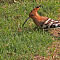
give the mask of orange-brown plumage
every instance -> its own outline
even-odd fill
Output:
[[[34,23],[38,26],[41,26],[48,18],[49,17],[44,17],[39,15],[37,11],[39,10],[39,8],[35,8],[30,12],[29,17],[33,19]]]

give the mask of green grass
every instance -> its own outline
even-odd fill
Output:
[[[25,27],[28,29],[24,29],[24,27],[22,27],[22,25],[25,20],[28,16],[31,10],[37,6],[38,5],[34,0],[33,2],[26,0],[28,1],[24,1],[23,3],[23,1],[20,3],[17,2],[13,4],[4,3],[2,4],[1,2],[0,7],[0,60],[29,60],[33,59],[34,55],[38,54],[42,56],[47,56],[46,50],[48,46],[50,46],[53,41],[52,42],[52,38],[48,32],[45,32],[40,29],[38,30],[39,29],[33,30],[33,29],[36,25],[33,23],[31,26],[28,24],[32,23],[32,19],[29,20],[25,25]],[[44,5],[44,7],[40,9],[38,13],[41,15],[47,16],[54,19],[57,19],[58,11],[58,9],[60,6],[59,7],[60,3],[58,2],[56,2],[52,1],[54,2],[48,1],[50,2],[46,2],[42,1],[44,2],[39,2],[39,5],[42,4]],[[18,31],[19,28],[23,29],[21,30],[23,31]]]

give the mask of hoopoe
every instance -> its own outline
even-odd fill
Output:
[[[45,29],[46,28],[51,28],[60,27],[60,21],[57,21],[55,20],[44,16],[40,16],[38,13],[39,8],[43,6],[40,6],[42,5],[38,6],[32,10],[29,14],[29,16],[25,21],[23,25],[24,27],[24,25],[29,18],[32,18],[35,24],[40,27]]]

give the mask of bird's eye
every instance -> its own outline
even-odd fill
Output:
[[[31,14],[31,16],[34,16],[34,14]]]

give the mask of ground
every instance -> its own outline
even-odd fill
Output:
[[[33,19],[29,19],[29,20],[25,25],[23,28],[22,25],[29,15],[30,11],[37,6],[41,4],[42,5],[44,5],[44,7],[39,9],[38,13],[43,16],[46,16],[55,20],[60,20],[60,0],[51,0],[47,1],[43,0],[45,1],[35,0],[37,1],[33,0],[21,0],[14,2],[10,3],[12,2],[7,2],[4,0],[3,1],[5,2],[1,2],[0,5],[0,60],[31,60],[36,59],[34,60],[42,59],[40,60],[44,59],[42,60],[47,59],[47,60],[49,59],[54,60],[52,59],[57,59],[55,60],[59,59],[60,51],[59,53],[60,43],[60,39],[59,35],[60,37],[59,29],[57,30],[58,29],[54,30],[55,29],[48,31],[43,31],[42,29],[36,28],[35,28],[36,26],[32,20]],[[58,31],[58,35],[57,33]],[[58,37],[55,37],[56,36]]]

